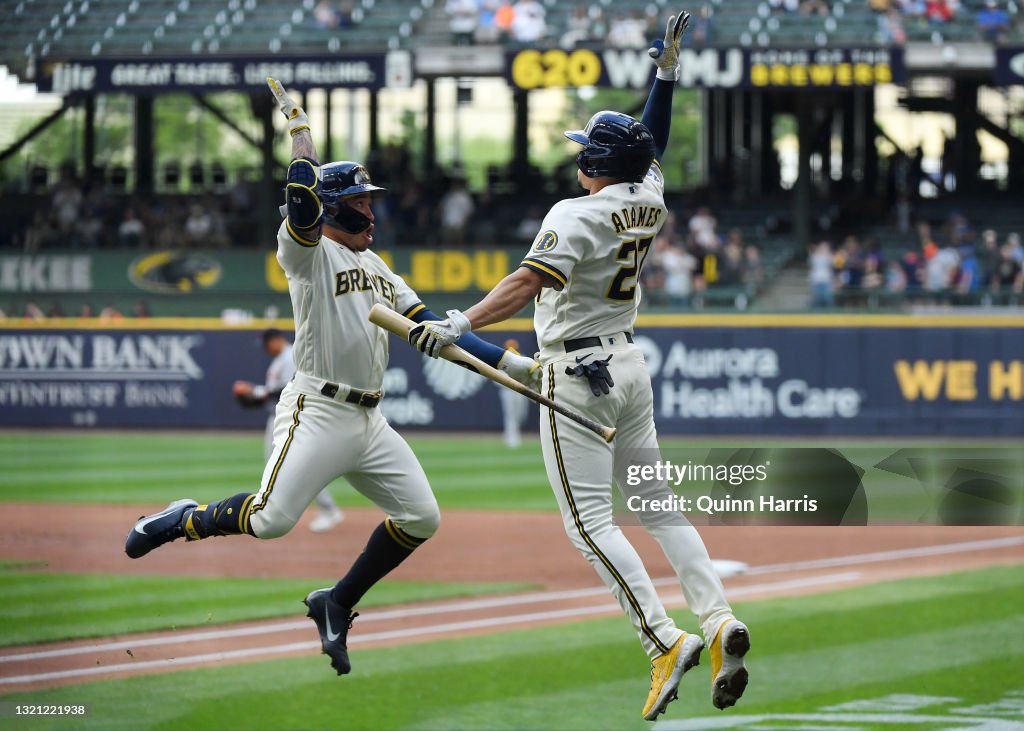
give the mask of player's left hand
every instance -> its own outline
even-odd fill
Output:
[[[245,381],[239,380],[234,382],[232,389],[233,395],[237,397],[242,396],[248,396],[252,395],[253,389],[254,387],[252,383]]]
[[[499,369],[503,371],[520,383],[535,391],[540,391],[542,369],[539,362],[531,358],[520,355],[514,348],[508,348],[499,364]]]
[[[679,70],[678,55],[680,48],[680,39],[690,20],[690,13],[681,10],[677,15],[671,15],[667,22],[664,40],[657,40],[653,42],[648,52],[658,66],[657,77],[661,79],[674,81],[678,79]]]
[[[441,349],[446,346],[454,343],[461,337],[472,330],[472,326],[469,320],[461,311],[455,309],[446,311],[447,319],[443,321],[433,321],[420,324],[409,331],[409,342],[418,350],[433,358],[439,357]]]

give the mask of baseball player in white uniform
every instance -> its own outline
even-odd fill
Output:
[[[618,430],[613,444],[551,410],[541,409],[541,443],[548,476],[560,508],[568,536],[609,587],[634,626],[652,662],[651,687],[642,717],[654,721],[676,697],[681,675],[697,664],[705,642],[677,627],[666,611],[639,556],[613,520],[611,482],[625,492],[628,465],[660,459],[653,414],[653,391],[642,353],[631,340],[640,298],[638,279],[651,243],[665,221],[664,182],[659,160],[668,142],[673,88],[678,77],[678,43],[689,14],[670,17],[665,38],[651,49],[659,68],[641,122],[621,113],[600,111],[583,130],[566,132],[566,136],[584,146],[578,157],[578,180],[588,195],[559,202],[551,209],[520,268],[502,281],[479,303],[464,313],[451,309],[445,321],[415,327],[409,338],[419,350],[436,357],[440,349],[476,328],[503,321],[535,299],[535,323],[543,369],[542,393]],[[720,710],[735,704],[749,680],[743,659],[749,648],[749,629],[735,618],[699,534],[679,513],[641,512],[637,516],[661,546],[676,572],[690,609],[697,615],[712,656],[712,701]],[[629,493],[656,500],[672,494],[663,480],[628,489]]]
[[[511,449],[517,449],[521,446],[522,440],[521,429],[528,416],[529,400],[520,394],[508,388],[496,384],[502,416],[503,438],[505,446]],[[504,344],[507,349],[519,352],[519,342],[511,338]]]
[[[265,459],[269,460],[274,448],[274,426],[276,419],[276,407],[284,388],[293,378],[295,371],[292,345],[281,331],[275,328],[269,328],[263,332],[261,340],[264,349],[272,359],[267,369],[263,385],[241,380],[234,381],[232,392],[245,408],[264,407],[269,411],[265,432]],[[329,489],[325,487],[315,498],[317,512],[309,526],[312,532],[326,532],[342,522],[344,514],[332,497]]]
[[[319,166],[306,115],[273,78],[267,82],[286,117],[293,144],[282,213],[287,215],[278,232],[277,257],[287,275],[296,328],[294,349],[295,375],[282,392],[274,425],[274,446],[257,492],[239,494],[201,506],[194,500],[176,500],[161,512],[140,519],[128,534],[124,550],[133,559],[180,537],[195,541],[215,536],[246,534],[263,539],[278,537],[290,531],[310,501],[329,483],[341,476],[387,514],[345,576],[335,586],[313,591],[304,600],[320,634],[322,649],[339,675],[351,672],[346,636],[357,613],[353,609],[366,591],[403,561],[438,529],[440,513],[425,473],[407,443],[387,422],[377,407],[388,356],[388,335],[366,319],[372,306],[380,302],[413,319],[437,320],[410,288],[369,249],[375,237],[370,192],[384,190],[372,184],[366,168],[355,162],[337,162]],[[528,385],[540,375],[538,363],[470,336],[459,341],[462,347]]]

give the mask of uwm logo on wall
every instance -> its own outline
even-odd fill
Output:
[[[879,48],[758,50],[730,48],[683,48],[680,53],[680,86],[714,88],[850,88],[902,82],[907,78],[902,49]],[[569,51],[561,49],[526,49],[506,54],[506,77],[510,84],[522,89],[593,86],[640,89],[650,87],[656,70],[646,49],[592,49],[582,48]]]

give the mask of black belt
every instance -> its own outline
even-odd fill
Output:
[[[596,336],[567,340],[563,341],[564,350],[568,353],[587,348],[600,347],[603,345],[601,338]],[[624,333],[627,342],[631,344],[634,342],[631,333]]]
[[[355,404],[362,407],[369,408],[377,407],[382,398],[382,394],[380,391],[372,392],[351,388],[345,398],[346,402]],[[336,384],[327,382],[321,389],[321,394],[333,399],[338,392],[340,387]]]

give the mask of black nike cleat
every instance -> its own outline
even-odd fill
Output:
[[[162,511],[153,515],[140,517],[128,535],[125,542],[125,552],[132,559],[140,558],[155,548],[184,536],[182,518],[186,511],[199,506],[195,500],[184,499],[172,502]]]
[[[322,647],[322,652],[331,658],[331,666],[336,670],[338,675],[348,674],[351,670],[347,647],[347,633],[358,614],[340,605],[331,598],[331,588],[312,591],[303,601],[308,609],[307,616],[316,623],[320,636]]]

